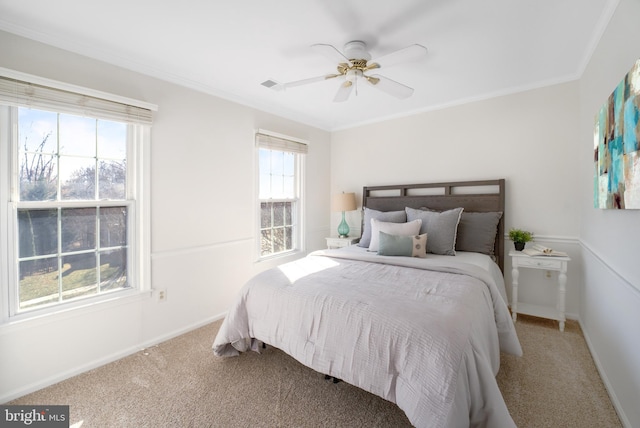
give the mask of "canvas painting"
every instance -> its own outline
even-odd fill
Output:
[[[602,107],[595,119],[594,138],[595,181],[594,186],[594,204],[595,208],[612,209],[640,209],[640,59],[638,59],[632,68],[618,85]]]

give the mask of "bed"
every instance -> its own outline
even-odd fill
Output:
[[[500,351],[521,356],[522,351],[507,307],[503,276],[504,240],[504,180],[364,187],[363,192],[363,215],[362,234],[359,245],[338,249],[316,251],[301,259],[260,273],[245,284],[221,325],[213,344],[214,354],[230,358],[248,350],[260,351],[262,344],[274,346],[316,371],[345,381],[395,403],[403,410],[412,424],[418,427],[514,426],[495,379],[500,365]]]

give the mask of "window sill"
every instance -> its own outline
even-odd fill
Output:
[[[103,298],[96,300],[84,302],[78,302],[65,307],[51,308],[47,310],[21,314],[10,318],[0,325],[0,336],[16,332],[26,328],[32,328],[55,321],[59,321],[76,317],[86,314],[106,310],[120,306],[145,300],[152,297],[152,290],[128,290]]]
[[[289,252],[272,255],[261,258],[255,261],[255,264],[259,265],[262,264],[270,264],[277,265],[291,261],[296,260],[305,256],[307,254],[303,251],[299,250],[295,250]]]

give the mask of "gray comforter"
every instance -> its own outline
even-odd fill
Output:
[[[217,356],[233,356],[250,349],[258,350],[258,342],[264,342],[280,349],[307,366],[319,372],[334,376],[397,404],[416,427],[514,426],[495,380],[500,362],[500,350],[518,355],[522,352],[506,305],[491,275],[475,265],[457,262],[456,257],[418,259],[414,258],[378,256],[364,251],[325,250],[260,273],[246,284],[230,309],[212,346]]]

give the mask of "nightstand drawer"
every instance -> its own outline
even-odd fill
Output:
[[[336,237],[326,237],[327,244],[327,248],[330,249],[340,248],[355,244],[359,241],[360,237],[348,237],[344,238]]]
[[[550,259],[530,258],[519,257],[517,260],[517,265],[525,267],[532,267],[553,270],[560,270],[562,266],[562,261]]]

